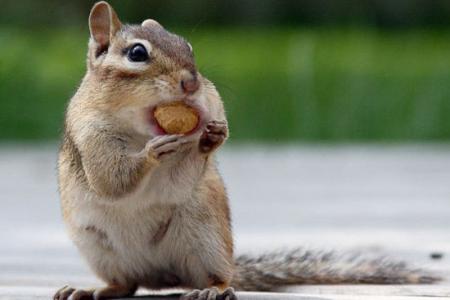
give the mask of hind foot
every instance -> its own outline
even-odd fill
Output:
[[[201,290],[194,290],[185,294],[181,296],[180,300],[237,300],[234,289],[231,287],[229,287],[222,292],[221,293],[217,287],[211,287],[213,288],[208,288]]]

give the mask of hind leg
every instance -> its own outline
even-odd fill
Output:
[[[210,252],[211,248],[205,247],[198,250],[198,256],[190,257],[186,266],[189,270],[190,275],[189,277],[192,281],[190,286],[195,289],[181,296],[180,300],[237,300],[234,290],[230,285],[232,273],[232,265],[230,262],[231,258],[227,256],[226,251],[223,249],[217,250],[217,252]]]

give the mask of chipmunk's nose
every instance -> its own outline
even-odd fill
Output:
[[[183,72],[180,84],[182,89],[184,93],[188,94],[192,94],[196,92],[199,88],[200,85],[196,71],[190,71],[192,72],[185,71],[187,72]]]

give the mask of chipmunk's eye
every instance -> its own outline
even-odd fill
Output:
[[[143,45],[138,43],[138,44],[133,45],[128,51],[127,55],[129,60],[133,62],[141,62],[145,61],[149,59],[149,56],[146,49]]]

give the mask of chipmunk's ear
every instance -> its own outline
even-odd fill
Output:
[[[163,27],[155,20],[151,19],[147,19],[142,22],[141,26],[146,27],[158,26]]]
[[[102,1],[96,3],[91,10],[89,18],[89,25],[91,36],[94,41],[97,45],[97,56],[107,50],[111,40],[117,32],[122,26],[122,25],[113,8],[106,1]]]

